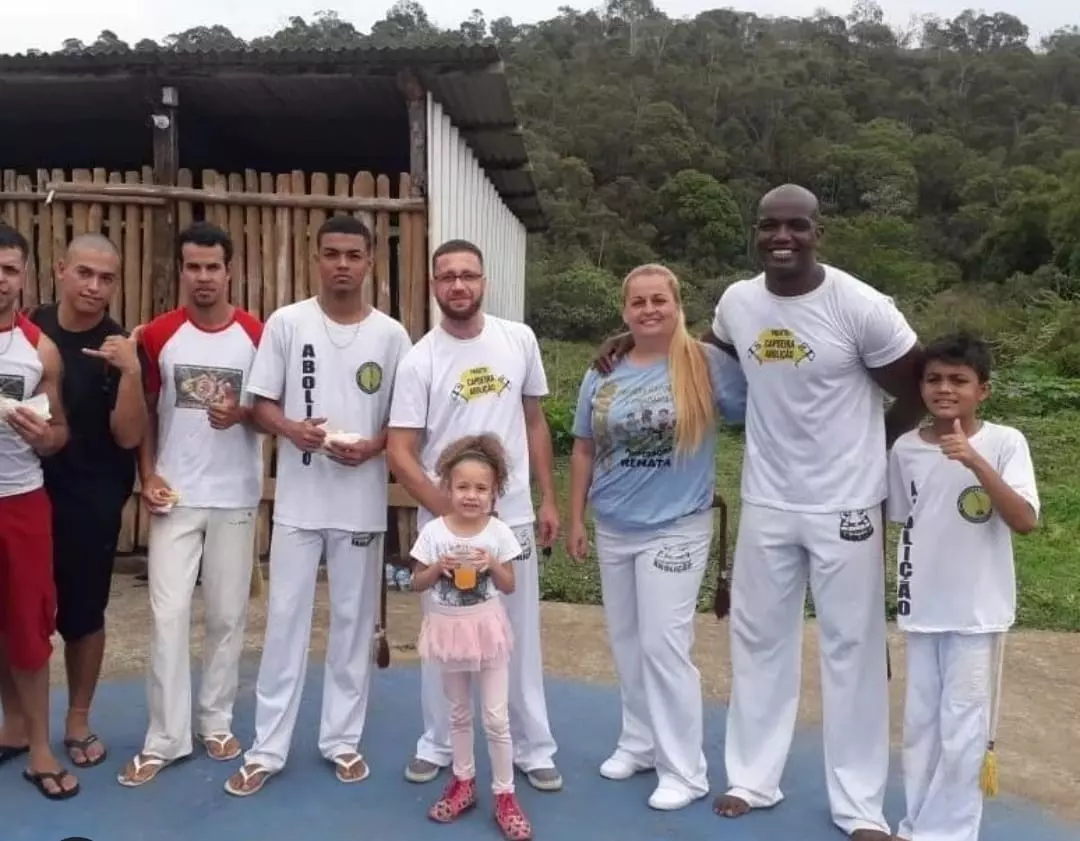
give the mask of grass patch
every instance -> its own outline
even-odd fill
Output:
[[[1018,583],[1018,627],[1080,632],[1080,565],[1076,540],[1080,526],[1080,410],[1057,410],[1041,416],[1004,416],[1000,421],[1016,427],[1027,436],[1032,451],[1042,504],[1042,517],[1038,529],[1030,535],[1014,537]],[[541,566],[541,596],[546,600],[583,604],[600,604],[600,585],[595,556],[579,565],[566,555],[561,535],[558,545]],[[573,409],[581,376],[596,350],[592,346],[577,343],[542,341],[553,404],[564,414]],[[738,494],[743,451],[742,433],[722,431],[717,452],[717,486],[729,504],[728,557],[733,555],[739,510]],[[896,544],[900,529],[891,525],[888,538],[889,576],[886,605],[890,619],[895,616],[894,584]],[[556,460],[555,477],[561,515],[565,523],[569,486],[568,460],[562,454]],[[711,610],[716,577],[717,548],[716,542],[699,599],[699,610]]]

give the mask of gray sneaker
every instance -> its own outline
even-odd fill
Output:
[[[435,779],[443,768],[433,763],[415,756],[405,769],[405,779],[414,783],[426,783]]]
[[[551,767],[534,769],[526,774],[529,783],[536,789],[542,791],[558,791],[562,789],[563,785],[563,779],[556,767]]]

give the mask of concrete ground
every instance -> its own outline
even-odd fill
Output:
[[[314,750],[321,669],[312,669],[289,771],[271,782],[263,796],[242,801],[227,797],[220,787],[234,765],[220,765],[202,757],[167,771],[149,787],[131,792],[114,783],[115,772],[141,742],[146,712],[141,677],[145,665],[148,612],[145,584],[126,574],[116,577],[110,615],[110,640],[96,726],[113,753],[104,766],[82,773],[86,792],[68,804],[49,804],[17,777],[18,761],[0,771],[0,812],[6,827],[0,834],[4,841],[48,841],[81,835],[94,841],[141,839],[224,841],[260,833],[270,838],[339,837],[365,830],[365,836],[393,841],[431,830],[423,817],[436,788],[411,786],[401,779],[401,769],[419,731],[415,641],[419,626],[417,595],[391,592],[388,621],[393,663],[389,670],[378,672],[365,746],[374,772],[359,786],[341,786]],[[698,837],[721,828],[705,802],[675,815],[653,813],[643,803],[650,789],[646,776],[620,785],[602,780],[594,770],[610,749],[618,732],[617,692],[600,609],[594,607],[543,604],[545,663],[550,676],[549,705],[567,790],[559,795],[540,795],[521,783],[522,796],[540,837],[591,838],[603,831],[638,839]],[[1080,636],[1017,632],[1009,637],[1002,715],[998,743],[1002,797],[988,804],[983,841],[1061,841],[1080,838],[1080,690]],[[819,687],[815,633],[808,625],[800,731],[785,781],[788,803],[774,811],[721,825],[732,841],[794,837],[815,841],[842,837],[832,831],[825,808],[819,736]],[[701,615],[695,653],[708,697],[707,751],[714,788],[722,783],[723,704],[730,684],[725,624]],[[247,660],[238,711],[238,735],[246,742],[251,736],[254,671],[264,625],[264,602],[253,598],[248,631]],[[903,640],[892,635],[894,738],[898,736],[903,684]],[[497,837],[485,808],[458,827],[439,829],[450,837]],[[325,649],[327,610],[325,582],[319,588],[312,642],[313,664]],[[889,816],[895,822],[902,804],[895,779],[890,791]],[[193,622],[193,655],[199,656],[201,604]],[[57,689],[53,714],[63,713],[63,688]],[[391,802],[390,809],[366,809],[372,802]],[[483,775],[487,765],[481,746],[478,757]]]

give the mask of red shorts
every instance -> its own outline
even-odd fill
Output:
[[[9,666],[20,671],[33,672],[47,665],[53,650],[51,637],[55,629],[56,599],[52,565],[51,503],[44,488],[27,493],[0,498],[0,630]]]

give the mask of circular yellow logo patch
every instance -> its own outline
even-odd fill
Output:
[[[993,508],[990,498],[984,488],[976,485],[965,488],[958,497],[957,506],[959,514],[967,521],[973,523],[985,523],[990,519],[993,513]]]
[[[372,361],[363,363],[357,370],[356,375],[356,384],[365,394],[373,394],[377,392],[381,386],[383,377],[382,370],[379,364]]]

